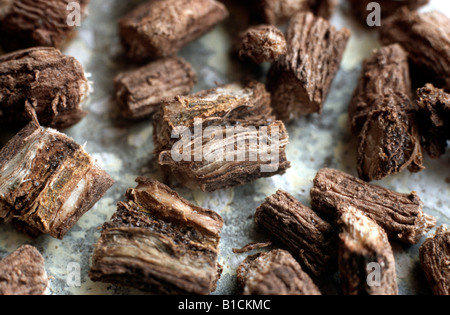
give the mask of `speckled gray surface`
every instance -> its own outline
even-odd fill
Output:
[[[122,199],[127,188],[135,186],[134,179],[144,174],[160,180],[161,176],[154,162],[151,121],[130,124],[121,122],[117,114],[117,107],[113,97],[112,79],[119,71],[133,67],[123,57],[123,53],[117,34],[116,19],[143,1],[101,0],[91,0],[89,17],[84,21],[76,40],[63,52],[78,58],[91,76],[95,90],[88,105],[89,115],[79,124],[65,132],[81,144],[86,143],[86,149],[117,182],[101,201],[81,219],[62,241],[46,236],[33,240],[17,232],[7,224],[0,225],[0,258],[26,243],[35,245],[44,256],[50,280],[49,294],[140,294],[140,292],[105,284],[92,282],[88,277],[93,246],[100,234],[99,227],[116,211],[116,203]],[[353,32],[341,69],[336,78],[322,114],[303,118],[287,126],[291,142],[286,150],[293,167],[284,175],[257,181],[242,187],[211,193],[174,188],[185,197],[201,206],[211,208],[223,216],[225,223],[222,233],[220,261],[225,269],[215,294],[233,294],[235,290],[235,269],[248,254],[233,254],[231,249],[241,247],[252,241],[264,241],[269,239],[256,230],[252,217],[256,208],[263,202],[264,198],[280,189],[288,191],[306,205],[310,204],[309,191],[316,172],[323,166],[333,167],[356,175],[355,149],[349,134],[346,110],[360,72],[361,61],[378,45],[375,35],[356,29],[338,10],[332,20],[337,27],[350,26]],[[245,70],[229,57],[230,39],[226,24],[222,24],[202,38],[184,49],[180,54],[191,63],[198,72],[199,78],[195,91],[215,87],[215,82],[226,83],[239,79]],[[424,202],[426,212],[437,217],[440,224],[450,224],[450,152],[437,161],[425,159],[426,170],[418,174],[403,173],[389,178],[378,184],[402,192],[417,191]],[[399,283],[401,294],[427,294],[431,293],[418,264],[418,246],[408,247],[394,243]],[[331,277],[320,282],[325,293],[336,294],[337,278]],[[79,263],[81,275],[81,286],[70,286],[70,279],[74,280],[70,263]],[[441,0],[433,0],[428,8],[435,7],[450,16],[450,5]],[[262,80],[267,66],[255,70]]]

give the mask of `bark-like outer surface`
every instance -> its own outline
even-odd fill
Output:
[[[428,238],[420,248],[420,258],[422,267],[433,291],[436,295],[450,295],[450,232],[446,226],[442,226],[437,229],[435,236]]]
[[[77,123],[88,114],[83,108],[87,100],[90,92],[90,86],[82,66],[75,58],[63,55],[60,51],[54,48],[37,47],[14,52],[0,57],[0,122],[15,126],[24,125],[33,119],[27,111],[27,106],[31,106],[35,112],[41,125],[60,129],[67,128]]]
[[[163,100],[169,100],[177,96],[189,94],[194,86],[197,82],[197,77],[195,72],[191,65],[183,59],[178,57],[170,57],[158,60],[137,69],[120,73],[114,80],[116,92],[116,98],[120,107],[122,116],[126,119],[136,120],[146,118],[152,116],[159,108],[159,106]]]
[[[298,262],[294,259],[290,253],[284,250],[274,250],[268,253],[262,253],[253,255],[246,258],[238,268],[237,275],[238,288],[241,294],[246,295],[321,295],[320,291],[308,275],[302,269]]]
[[[450,140],[450,94],[441,89],[436,88],[431,84],[427,84],[426,86],[417,90],[417,102],[419,109],[418,117],[420,125],[420,132],[424,139],[424,146],[427,152],[432,158],[437,159],[446,152],[447,144],[447,140]]]
[[[419,68],[418,76],[413,78],[418,81],[425,77],[432,80],[427,82],[420,82],[422,87],[425,83],[433,83],[439,87],[450,88],[450,18],[440,12],[436,11],[420,13],[403,8],[396,14],[383,21],[380,36],[381,41],[385,46],[394,43],[398,43],[408,52],[410,60]],[[428,77],[424,76],[427,72],[431,75]]]
[[[415,244],[436,225],[436,219],[428,215],[423,212],[423,204],[415,191],[410,194],[403,194],[392,191],[379,186],[371,185],[350,175],[336,170],[324,168],[319,171],[314,181],[314,186],[311,190],[311,204],[313,209],[335,217],[339,217],[341,205],[349,205],[353,206],[375,221],[384,228],[390,238],[399,240],[407,244]]]
[[[357,209],[352,206],[342,205],[338,222],[341,227],[342,231],[340,235],[339,256],[339,272],[344,295],[397,295],[398,291],[395,262],[393,252],[387,236],[385,232],[376,222],[365,216],[363,212]],[[375,269],[371,269],[371,263],[378,264],[380,270]],[[369,283],[369,280],[380,280],[374,285]],[[379,273],[379,279],[372,272]]]
[[[314,275],[318,276],[335,271],[337,266],[337,234],[329,223],[320,218],[314,211],[301,204],[296,199],[286,192],[279,190],[276,194],[269,196],[261,206],[257,208],[254,219],[256,224],[265,230],[273,237],[285,245],[293,255],[304,267]]]
[[[222,270],[217,261],[219,251],[220,231],[223,225],[223,219],[213,211],[196,206],[181,197],[174,191],[168,187],[156,181],[142,177],[137,179],[138,185],[136,189],[129,189],[126,194],[128,200],[124,202],[119,202],[117,211],[113,216],[110,222],[104,224],[101,236],[94,248],[94,253],[92,259],[92,266],[89,275],[93,281],[100,281],[138,289],[157,294],[188,294],[205,295],[214,291]]]
[[[119,30],[124,45],[130,58],[140,62],[147,60],[175,55],[181,48],[190,42],[200,37],[209,31],[217,24],[223,20],[228,16],[228,12],[225,6],[221,3],[214,0],[152,0],[141,5],[121,19],[119,22]]]
[[[81,18],[85,17],[90,0],[4,0],[5,4],[0,8],[0,42],[6,49],[11,50],[39,46],[62,48],[73,36],[76,31],[76,26],[69,26],[68,21],[68,16],[73,12],[67,9],[69,3],[78,3],[80,6],[80,14]]]
[[[399,45],[395,44],[375,51],[372,56],[364,62],[362,75],[349,107],[349,116],[353,135],[357,139],[358,151],[358,171],[360,178],[367,181],[380,180],[392,174],[396,174],[407,168],[412,172],[418,172],[424,169],[422,165],[423,160],[421,143],[416,116],[416,107],[412,100],[412,94],[407,53]]]
[[[44,259],[37,249],[35,247],[28,245],[23,245],[7,257],[0,261],[0,295],[44,295],[48,285],[48,279],[45,267]]]
[[[345,29],[338,31],[327,21],[310,13],[298,13],[291,20],[288,27],[286,38],[288,46],[287,54],[276,61],[272,66],[268,74],[267,83],[267,89],[272,95],[272,106],[278,119],[288,121],[304,115],[321,112],[333,80],[339,68],[350,34],[349,30]]]

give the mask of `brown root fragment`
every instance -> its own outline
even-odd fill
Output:
[[[450,18],[441,12],[435,11],[420,13],[403,8],[392,16],[383,21],[380,36],[381,41],[385,45],[396,43],[400,44],[408,54],[410,60],[416,69],[417,75],[412,77],[418,87],[423,86],[427,83],[432,83],[439,87],[449,89],[450,87],[450,35],[448,31],[450,28]]]
[[[0,44],[6,49],[10,51],[20,49],[40,46],[49,47],[62,48],[73,38],[77,28],[76,22],[78,18],[83,19],[87,14],[87,8],[90,0],[5,0],[1,2],[0,13]],[[75,5],[79,5],[79,11],[74,11],[78,9]]]
[[[435,295],[450,295],[450,232],[446,226],[440,226],[437,230],[434,236],[427,239],[421,247],[420,250],[420,258],[421,264],[430,285]]]
[[[375,51],[370,59],[365,61],[363,67],[363,73],[360,78],[358,86],[354,94],[349,107],[349,116],[353,135],[357,139],[358,151],[358,171],[360,178],[367,181],[380,180],[392,174],[396,174],[407,168],[412,172],[418,172],[424,169],[421,144],[416,117],[416,108],[412,100],[411,82],[409,76],[408,55],[399,45],[391,45]]]
[[[426,86],[417,90],[418,117],[420,125],[420,130],[421,134],[424,139],[424,147],[427,152],[433,159],[437,159],[446,152],[447,145],[447,141],[450,140],[450,94],[441,89],[436,88],[431,84],[427,84]]]
[[[266,25],[257,26],[251,27],[241,34],[240,39],[240,44],[239,57],[242,59],[249,59],[256,63],[260,64],[264,62],[273,62],[277,60],[282,56],[286,54],[287,46],[284,34],[274,26]]]
[[[44,259],[37,249],[35,247],[28,245],[23,245],[7,257],[0,261],[0,295],[44,295],[48,285],[48,279],[45,267]]]
[[[95,246],[92,261],[92,265],[89,275],[93,281],[99,281],[133,288],[157,294],[191,294],[206,295],[215,290],[217,281],[221,273],[221,267],[217,262],[219,250],[220,232],[223,225],[223,219],[214,211],[196,206],[181,197],[173,190],[157,181],[146,178],[137,178],[138,188],[128,190],[126,196],[128,201],[118,203],[118,209],[110,221],[105,223],[99,240]]]
[[[119,21],[119,32],[126,50],[130,58],[139,62],[156,59],[163,57],[173,56],[184,46],[200,37],[209,31],[217,24],[223,20],[228,16],[228,12],[225,6],[221,3],[214,0],[157,0],[155,1],[147,1],[128,14]]]
[[[352,206],[342,205],[339,214],[338,223],[341,227],[342,231],[340,235],[339,256],[339,270],[343,293],[346,295],[398,295],[398,290],[394,256],[385,231],[361,211]]]
[[[0,150],[0,218],[6,222],[12,222],[24,231],[28,231],[33,235],[48,234],[61,240],[76,223],[82,215],[89,211],[114,183],[111,177],[97,166],[95,162],[82,147],[66,136],[52,129],[42,128],[31,122]]]
[[[163,102],[160,111],[153,117],[155,151],[158,161],[167,175],[189,188],[199,188],[206,192],[243,185],[260,178],[283,174],[291,165],[287,160],[285,149],[289,141],[287,132],[283,123],[274,119],[270,105],[270,96],[262,83],[252,82],[246,85],[238,83],[230,84],[184,97],[178,97],[172,101]]]
[[[392,191],[379,186],[369,184],[359,179],[338,170],[330,169],[320,169],[314,180],[314,186],[311,190],[311,204],[313,209],[327,214],[336,218],[340,216],[340,205],[346,205],[353,206],[383,227],[390,239],[397,239],[407,244],[417,244],[436,224],[436,219],[423,212],[423,203],[415,191],[410,194],[403,194]]]
[[[0,123],[15,126],[23,126],[32,119],[30,115],[30,108],[34,111],[41,125],[61,129],[72,127],[88,114],[83,108],[91,91],[90,84],[81,65],[75,58],[63,55],[59,50],[52,48],[44,48],[40,47],[23,50],[0,56]]]
[[[267,88],[272,96],[272,106],[278,119],[285,121],[293,120],[301,116],[316,113],[321,113],[333,80],[339,68],[343,54],[350,36],[349,30],[345,29],[338,31],[327,21],[310,13],[298,13],[291,20],[288,26],[286,38],[288,46],[287,54],[279,59],[272,65],[267,78]]]
[[[158,110],[160,105],[163,100],[172,99],[177,96],[189,94],[197,81],[197,77],[191,65],[184,60],[178,57],[171,57],[158,60],[138,69],[120,73],[114,80],[116,92],[116,98],[120,107],[121,115],[126,119],[136,120],[150,117]]]
[[[262,253],[250,256],[240,265],[237,271],[237,278],[240,294],[247,295],[321,295],[320,291],[307,274],[302,269],[298,262],[293,258],[289,252],[282,250],[274,250],[268,253]]]
[[[337,267],[337,234],[329,223],[320,218],[316,213],[299,202],[289,194],[280,190],[277,193],[265,199],[265,201],[256,211],[254,220],[256,224],[270,235],[281,242],[303,266],[315,276],[318,276],[335,271]]]

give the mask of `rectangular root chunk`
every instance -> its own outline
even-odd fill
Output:
[[[24,245],[2,260],[0,260],[0,295],[44,295],[48,285],[48,279],[45,267],[44,259],[37,249],[29,245]]]
[[[365,216],[362,212],[351,206],[344,205],[341,209],[338,223],[341,227],[342,231],[340,235],[339,256],[339,270],[343,293],[346,295],[398,295],[398,290],[394,256],[385,231],[372,220]]]
[[[282,250],[274,250],[268,253],[261,253],[247,257],[237,270],[237,277],[238,287],[240,294],[247,295],[321,295],[320,291],[308,275],[302,269],[298,263],[289,252]]]
[[[26,109],[27,105],[34,110],[41,125],[56,128],[67,128],[77,123],[88,114],[83,108],[90,93],[90,86],[82,66],[75,58],[63,55],[59,50],[52,48],[44,48],[40,47],[23,50],[0,56],[0,123],[14,126],[23,125],[32,120]]]
[[[383,19],[388,17],[396,13],[400,8],[405,7],[409,8],[411,11],[419,8],[429,3],[429,0],[403,0],[399,1],[387,0],[378,0],[376,2],[380,5],[381,9],[381,18]],[[369,15],[372,11],[368,9],[368,4],[374,1],[372,0],[347,0],[350,4],[351,11],[357,20],[361,22],[362,25],[367,25],[367,19]]]
[[[8,222],[13,221],[33,234],[48,234],[56,238],[62,239],[84,213],[91,209],[113,184],[113,180],[102,170],[96,165],[94,161],[82,147],[66,136],[52,129],[45,129],[31,123],[17,134],[0,152],[0,218]]]
[[[379,186],[371,185],[365,182],[347,174],[333,169],[321,169],[314,180],[314,186],[311,191],[312,205],[313,209],[336,217],[340,215],[339,210],[341,205],[351,205],[363,212],[370,218],[375,221],[384,228],[390,238],[399,240],[408,244],[415,244],[436,225],[436,220],[423,212],[423,203],[415,192],[409,194],[401,194],[384,188]]]
[[[212,0],[152,0],[145,3],[138,7],[119,21],[119,31],[130,58],[140,61],[175,55],[183,46],[203,35],[228,16],[228,12],[224,5],[219,2]]]
[[[407,54],[399,45],[391,45],[380,49],[374,52],[373,56],[364,62],[362,75],[349,107],[349,117],[354,137],[357,138],[358,152],[358,171],[360,178],[367,181],[380,180],[392,174],[396,174],[407,168],[414,173],[423,170],[421,142],[415,115],[416,108],[412,100],[412,94]]]
[[[327,21],[321,18],[314,17],[312,13],[299,13],[292,18],[289,24],[286,38],[288,45],[287,54],[273,64],[268,74],[267,83],[268,90],[272,95],[272,105],[278,119],[285,120],[291,120],[303,115],[321,112],[333,80],[339,68],[343,54],[351,33],[346,29],[338,31]]]
[[[4,0],[0,2],[0,42],[7,50],[15,50],[21,48],[35,47],[40,46],[60,48],[72,37],[76,31],[76,25],[69,25],[68,21],[76,22],[70,18],[76,7],[72,4],[79,4],[79,13],[83,19],[87,12],[87,6],[91,0]]]
[[[287,160],[285,150],[288,143],[288,135],[284,124],[273,117],[270,105],[270,97],[263,84],[252,82],[247,87],[237,83],[227,85],[185,97],[178,97],[170,102],[163,102],[160,110],[153,118],[155,151],[159,163],[169,175],[187,187],[211,191],[242,185],[257,179],[285,173],[290,164]]]
[[[337,255],[336,251],[337,245],[337,235],[330,224],[319,217],[316,213],[299,202],[289,194],[280,190],[277,193],[267,198],[263,204],[256,211],[254,222],[286,246],[296,259],[298,259],[302,265],[314,275],[317,276],[335,271],[337,266]]]
[[[129,189],[126,194],[128,201],[119,203],[117,211],[109,222],[104,224],[101,236],[95,247],[92,262],[92,267],[89,275],[92,280],[115,284],[130,287],[157,294],[198,294],[205,295],[215,290],[216,283],[220,276],[221,268],[217,261],[219,250],[220,231],[223,225],[223,220],[218,214],[211,210],[198,207],[185,200],[168,187],[156,181],[145,178],[137,178],[138,185],[136,189]]]
[[[399,43],[408,52],[410,60],[417,66],[419,71],[416,77],[422,87],[426,83],[433,83],[441,87],[450,88],[450,18],[440,12],[436,11],[428,12],[424,13],[412,12],[403,7],[398,13],[383,21],[380,36],[381,41],[386,45],[394,43]],[[421,82],[424,78],[432,80],[427,82]],[[429,74],[429,77],[425,76],[425,72]]]
[[[432,84],[428,84],[424,87],[417,90],[417,103],[419,107],[419,113],[420,131],[424,139],[424,146],[429,155],[433,158],[437,159],[446,152],[447,144],[447,140],[450,140],[450,93],[445,93],[442,89],[435,88]]]
[[[435,295],[450,295],[450,232],[446,226],[442,226],[437,229],[435,236],[428,238],[420,248],[420,258],[422,267],[431,286]]]
[[[115,78],[116,97],[119,104],[122,116],[127,119],[140,119],[149,117],[157,111],[161,102],[167,99],[171,99],[177,96],[189,94],[197,81],[197,76],[189,63],[182,59],[177,57],[172,57],[158,60],[138,69],[121,73]]]

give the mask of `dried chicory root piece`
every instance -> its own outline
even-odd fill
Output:
[[[435,236],[428,238],[420,248],[420,259],[422,267],[431,286],[435,295],[450,295],[450,232],[446,226],[442,226],[437,229]]]
[[[314,113],[321,113],[333,80],[339,68],[341,60],[351,33],[346,29],[338,31],[327,21],[321,18],[314,17],[311,13],[299,13],[292,18],[289,24],[286,38],[288,46],[287,54],[276,61],[272,66],[268,74],[267,83],[267,89],[272,95],[272,105],[277,118],[285,121]]]
[[[260,253],[247,257],[239,267],[237,271],[237,277],[238,287],[240,294],[247,295],[321,295],[321,293],[310,277],[302,269],[298,262],[294,259],[290,253],[284,250],[274,250],[267,253]]]
[[[5,0],[0,2],[0,44],[9,50],[40,46],[60,48],[70,40],[76,31],[77,24],[86,16],[87,8],[90,0]]]
[[[120,20],[119,25],[120,34],[125,47],[130,58],[140,62],[142,61],[175,55],[181,48],[190,42],[200,37],[209,31],[217,24],[223,20],[228,16],[228,11],[224,5],[214,0],[152,0],[145,3],[138,7]]]
[[[0,261],[0,295],[44,295],[48,285],[48,279],[45,267],[44,259],[40,253],[35,247],[28,245],[23,245],[7,257]]]
[[[359,179],[338,170],[324,168],[320,170],[314,180],[314,186],[311,190],[311,205],[314,210],[336,217],[340,215],[339,211],[341,204],[353,206],[375,221],[384,228],[390,238],[399,240],[407,244],[415,244],[436,225],[436,219],[428,215],[423,212],[423,203],[415,192],[408,194],[403,194],[392,191],[379,186],[369,184]]]
[[[288,248],[295,258],[299,260],[302,265],[315,276],[319,276],[337,270],[337,235],[332,226],[321,218],[312,210],[303,205],[289,194],[280,190],[277,193],[265,199],[265,201],[256,211],[254,219],[256,224]]]
[[[397,295],[398,291],[395,262],[393,252],[385,231],[374,221],[369,218],[361,211],[352,206],[347,205],[343,205],[340,210],[340,215],[338,219],[338,223],[342,230],[340,235],[339,256],[339,272],[342,286],[342,290],[345,295]]]
[[[448,30],[450,29],[450,18],[441,12],[435,11],[420,13],[403,8],[394,15],[383,21],[380,36],[382,43],[386,45],[394,43],[398,43],[407,51],[409,58],[416,67],[417,73],[413,78],[421,87],[427,83],[433,83],[437,86],[450,89],[450,35]]]
[[[126,194],[128,201],[119,203],[117,211],[109,222],[105,223],[99,240],[95,246],[92,261],[92,265],[89,275],[92,280],[115,284],[134,288],[158,294],[196,294],[205,295],[215,290],[216,283],[221,273],[221,267],[217,262],[219,250],[220,233],[223,223],[222,218],[213,211],[195,206],[181,197],[168,187],[156,181],[145,178],[137,178],[138,185],[136,189],[129,189]]]
[[[417,90],[418,117],[420,126],[420,132],[424,140],[424,145],[425,149],[432,158],[437,159],[446,152],[447,145],[447,141],[450,140],[450,94],[441,89],[436,88],[431,84],[427,84],[426,86]]]
[[[41,47],[17,51],[0,57],[0,123],[16,126],[20,124],[24,125],[33,119],[27,110],[27,105],[33,108],[41,125],[60,129],[69,127],[77,123],[88,114],[82,107],[87,101],[91,90],[82,65],[73,57],[62,55],[60,51],[54,48],[45,48]]]
[[[15,136],[0,152],[0,219],[17,224],[20,228],[33,235],[48,234],[56,238],[62,239],[84,213],[91,209],[113,184],[114,182],[104,171],[100,169],[84,149],[71,139],[55,130],[43,128],[32,122]]]
[[[430,0],[403,0],[401,1],[383,0],[376,1],[380,5],[381,11],[381,18],[383,19],[388,17],[394,14],[401,8],[406,7],[410,9],[411,11],[416,10],[423,6],[428,4]],[[350,8],[352,13],[358,21],[362,24],[367,25],[367,19],[369,15],[372,11],[368,9],[368,4],[375,1],[372,0],[347,0],[350,4]]]
[[[163,102],[160,111],[153,116],[155,153],[166,174],[189,188],[199,188],[206,192],[242,185],[263,177],[268,177],[284,173],[291,166],[287,160],[285,149],[288,143],[288,135],[284,124],[273,117],[270,105],[270,97],[262,83],[251,82],[245,86],[239,83],[226,85],[185,97],[177,97],[174,101]]]
[[[287,48],[286,40],[283,33],[276,27],[269,25],[258,25],[260,26],[249,27],[240,37],[240,46],[239,55],[241,59],[249,59],[256,63],[270,62],[274,62],[282,56],[286,54]]]
[[[120,107],[122,117],[134,120],[149,117],[157,111],[161,102],[167,99],[171,99],[177,96],[189,94],[197,81],[197,77],[191,65],[183,59],[178,57],[167,57],[153,62],[143,67],[129,71],[120,73],[115,79],[116,97]]]
[[[367,181],[380,180],[392,174],[396,174],[407,168],[412,172],[417,172],[423,169],[422,162],[423,158],[421,143],[416,116],[416,108],[412,100],[412,94],[407,53],[397,44],[377,49],[370,58],[364,62],[363,71],[349,107],[349,114],[353,135],[357,139],[358,151],[358,171],[360,178]]]
[[[325,19],[329,19],[337,5],[337,0],[254,0],[253,3],[252,9],[256,9],[257,14],[259,15],[259,19],[268,24],[275,25],[281,25],[287,22],[296,14],[302,12],[311,12],[320,17]]]

